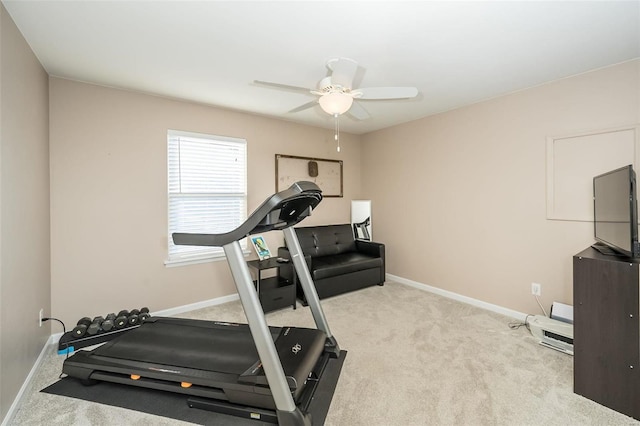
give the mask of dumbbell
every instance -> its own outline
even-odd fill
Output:
[[[105,319],[101,316],[99,316],[94,318],[92,322],[87,328],[87,334],[92,336],[97,334],[101,332],[102,330],[101,326]]]
[[[109,313],[105,318],[101,325],[101,327],[104,332],[108,332],[112,330],[115,326],[116,314],[114,313]]]
[[[104,332],[108,332],[112,330],[114,328],[115,324],[115,323],[114,319],[106,319],[102,322],[101,327]]]
[[[132,312],[140,312],[136,309],[134,309],[127,318],[128,327],[129,326],[133,326],[138,324],[139,320],[139,316],[135,313]]]
[[[89,326],[92,322],[92,320],[88,317],[82,317],[77,323],[76,327],[72,330],[72,334],[75,339],[83,337],[86,333]]]
[[[115,329],[121,329],[127,326],[128,324],[128,311],[124,311],[120,311],[118,315],[114,321],[114,325]],[[123,315],[123,312],[127,313]]]
[[[149,307],[144,307],[139,310],[137,309],[133,309],[129,312],[128,321],[128,325],[131,326],[142,323],[142,322],[150,317],[149,312]]]
[[[138,315],[138,322],[141,323],[150,318],[149,309],[148,307],[144,307],[140,309],[140,313]]]

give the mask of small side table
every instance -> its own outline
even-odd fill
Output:
[[[264,313],[268,312],[286,307],[290,305],[296,310],[296,291],[295,274],[293,274],[294,278],[293,282],[288,281],[280,278],[280,274],[279,267],[286,265],[290,265],[290,263],[283,263],[277,262],[277,258],[273,257],[265,260],[253,260],[247,261],[247,265],[251,268],[257,270],[257,278],[254,282]],[[278,270],[275,277],[262,278],[262,271],[276,268]]]

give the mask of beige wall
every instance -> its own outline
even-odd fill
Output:
[[[49,322],[40,328],[38,324],[39,309],[44,308],[45,315],[50,315],[49,176],[48,125],[48,77],[4,8],[0,5],[0,209],[0,419],[5,417],[19,390],[51,333]]]
[[[235,293],[235,288],[225,261],[167,268],[163,263],[167,257],[167,195],[166,136],[169,129],[245,138],[248,144],[248,204],[250,213],[275,190],[275,153],[344,160],[344,198],[326,198],[302,225],[349,222],[350,199],[360,198],[360,136],[341,134],[342,152],[337,154],[332,131],[196,104],[55,78],[50,78],[50,95],[52,286],[52,311],[71,324],[83,316],[105,315],[109,312],[148,306],[154,311],[185,305]],[[274,252],[282,241],[281,232],[266,234],[268,244]]]
[[[640,61],[634,61],[584,74],[366,135],[363,140],[363,197],[372,199],[372,214],[376,239],[387,243],[388,273],[525,313],[541,313],[531,293],[531,282],[542,283],[542,303],[547,307],[554,301],[572,304],[572,256],[593,243],[591,222],[567,222],[546,220],[546,137],[562,135],[640,123]]]

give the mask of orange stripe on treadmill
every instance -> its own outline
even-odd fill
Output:
[[[135,375],[133,374],[130,376],[132,380],[138,380],[142,377],[139,375]]]
[[[181,382],[181,387],[186,388],[188,388],[192,386],[192,383],[185,382]]]

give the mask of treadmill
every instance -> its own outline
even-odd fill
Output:
[[[164,317],[150,317],[138,327],[90,351],[79,351],[64,361],[62,372],[88,385],[104,381],[187,394],[189,406],[285,425],[311,425],[311,419],[307,411],[315,391],[330,360],[344,356],[329,328],[293,226],[309,215],[322,199],[321,189],[315,183],[302,181],[268,198],[235,230],[222,234],[198,234],[174,233],[172,237],[176,245],[222,246],[229,264],[248,323],[243,324]],[[289,327],[268,327],[247,265],[238,241],[249,235],[272,230],[282,230],[301,284],[310,307],[317,329]]]

